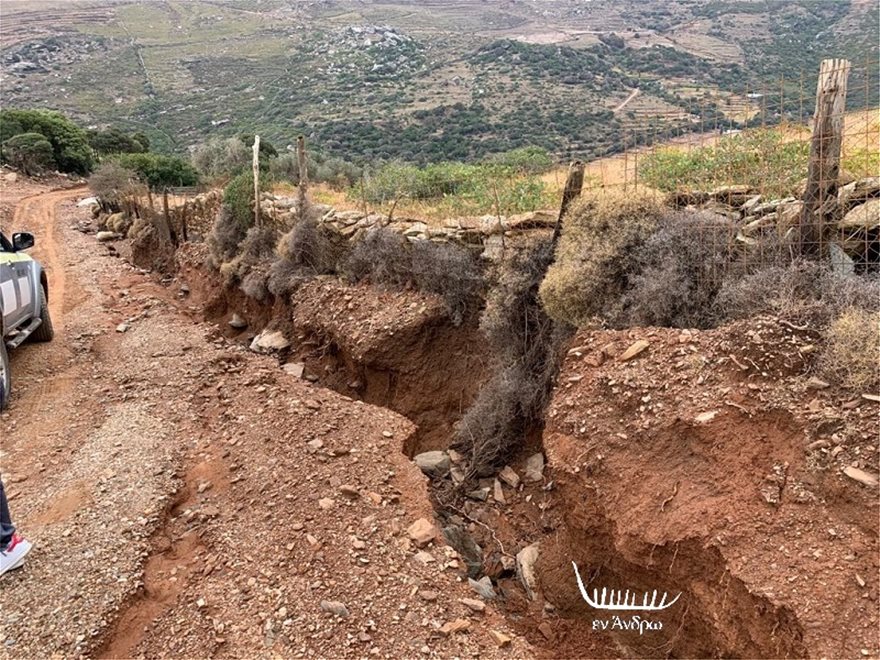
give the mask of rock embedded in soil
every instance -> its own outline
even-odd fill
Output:
[[[299,362],[293,363],[287,363],[282,366],[282,369],[287,373],[291,375],[296,378],[302,378],[304,375],[305,364]]]
[[[411,525],[407,531],[408,537],[415,542],[417,546],[421,548],[426,546],[434,540],[437,534],[437,529],[431,522],[424,518],[420,518]]]
[[[486,604],[481,601],[473,599],[467,598],[463,598],[458,601],[460,602],[472,611],[477,612],[484,612],[486,608]]]
[[[536,581],[535,567],[539,554],[539,548],[540,544],[536,542],[524,548],[517,554],[516,559],[517,576],[525,589],[529,598],[533,600],[535,596],[537,580]]]
[[[514,489],[518,488],[520,481],[519,475],[509,466],[505,466],[498,474],[498,478],[509,486]]]
[[[535,482],[543,480],[544,461],[544,457],[542,453],[538,453],[529,457],[526,462],[525,469],[525,476],[527,480]]]
[[[266,352],[282,350],[290,347],[290,342],[286,339],[281,331],[277,330],[265,330],[254,338],[250,346],[251,350],[258,352]]]
[[[248,323],[238,314],[234,313],[232,317],[228,323],[228,325],[235,329],[243,329],[247,327]]]
[[[493,587],[491,580],[488,576],[484,576],[478,580],[468,578],[468,584],[480,597],[486,600],[492,600],[496,598],[496,594]]]
[[[650,345],[648,341],[643,339],[635,342],[626,349],[623,354],[620,355],[619,359],[622,363],[633,359],[646,350]]]
[[[868,487],[874,488],[878,486],[879,481],[877,476],[855,467],[848,466],[843,469],[843,473],[848,477]]]
[[[339,617],[346,618],[350,616],[349,611],[344,603],[337,601],[321,600],[320,605],[321,609],[334,615]]]
[[[467,631],[470,627],[470,622],[468,619],[458,618],[441,626],[440,631],[444,636],[448,636],[458,632]]]
[[[490,630],[489,634],[494,643],[499,647],[505,647],[511,644],[512,638],[509,636],[499,631],[495,630]]]
[[[414,458],[414,462],[426,475],[434,477],[444,477],[449,471],[451,464],[449,455],[443,451],[435,450],[417,454]]]

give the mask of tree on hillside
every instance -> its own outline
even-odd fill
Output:
[[[143,182],[153,189],[161,189],[166,187],[189,186],[196,185],[199,181],[199,174],[192,165],[179,157],[150,153],[129,153],[116,155],[114,160],[121,166],[134,171]]]
[[[149,140],[146,140],[147,146],[139,139],[134,135],[130,135],[115,127],[102,131],[90,131],[88,135],[90,146],[99,154],[106,155],[120,153],[139,153],[148,151]]]
[[[10,138],[0,145],[0,155],[3,161],[19,169],[27,175],[38,174],[55,167],[52,145],[44,136],[38,133],[21,133]]]
[[[46,110],[29,110],[8,109],[0,111],[0,142],[5,142],[14,136],[26,133],[38,133],[45,137],[52,147],[54,161],[60,171],[85,175],[91,171],[94,161],[91,148],[85,131],[58,112]]]
[[[202,174],[209,178],[216,178],[234,176],[248,168],[252,161],[252,150],[240,139],[236,137],[230,138],[214,138],[191,148],[191,162]]]

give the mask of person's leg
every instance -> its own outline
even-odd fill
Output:
[[[16,529],[12,523],[4,488],[2,478],[0,478],[0,550],[5,549],[11,540]]]

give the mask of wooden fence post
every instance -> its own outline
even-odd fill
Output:
[[[576,159],[570,164],[563,192],[559,215],[555,227],[552,241],[554,245],[558,242],[562,229],[563,219],[572,201],[580,195],[582,190],[584,177],[584,163]]]
[[[835,202],[838,184],[848,75],[850,70],[850,62],[842,59],[828,59],[822,61],[819,74],[810,148],[807,183],[803,198],[804,204],[800,219],[799,247],[801,255],[810,258],[821,258],[827,250],[823,245],[825,217]]]
[[[260,190],[259,177],[259,154],[260,138],[257,134],[254,139],[253,150],[253,161],[252,165],[253,169],[254,189],[254,210],[255,226],[260,228],[261,224]]]
[[[308,198],[307,194],[308,188],[308,170],[304,135],[297,136],[297,148],[296,152],[297,156],[298,176],[297,216],[300,221],[305,220],[307,216]]]

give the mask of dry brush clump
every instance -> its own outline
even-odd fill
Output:
[[[637,270],[636,252],[655,230],[664,212],[660,203],[654,196],[635,193],[629,195],[610,193],[583,197],[575,203],[566,215],[564,229],[560,239],[555,262],[541,285],[540,296],[549,314],[555,318],[576,325],[585,326],[595,317],[613,317],[621,314],[623,299],[632,274]]]
[[[842,385],[856,390],[877,392],[880,387],[880,312],[856,308],[848,308],[832,321],[825,333],[825,344],[820,360],[820,367],[824,375]]]
[[[458,423],[454,443],[468,458],[471,475],[486,476],[502,465],[521,447],[528,432],[543,423],[543,416],[559,367],[565,341],[570,334],[570,327],[549,317],[540,304],[538,289],[553,259],[554,245],[553,240],[544,240],[502,265],[495,286],[489,291],[480,326],[488,340],[495,365],[494,375],[480,391],[475,401]]]
[[[268,288],[271,293],[277,296],[289,295],[306,279],[314,276],[335,274],[347,250],[346,241],[332,230],[319,224],[316,218],[309,216],[307,211],[295,223],[290,231],[280,238],[277,249],[277,257],[269,269]]]
[[[825,327],[846,310],[852,308],[874,311],[880,310],[880,279],[876,275],[856,276],[835,272],[829,265],[816,261],[796,259],[787,263],[754,268],[748,273],[734,267],[728,275],[715,300],[717,315],[721,320],[743,319],[765,314],[773,314],[794,323],[808,324],[815,328]]]
[[[412,287],[422,292],[438,295],[443,299],[453,323],[460,324],[481,306],[486,287],[484,266],[480,258],[475,252],[454,244],[419,241],[411,243],[398,233],[386,228],[380,228],[369,231],[364,238],[356,243],[342,266],[342,272],[348,280],[353,282],[368,281],[374,285],[395,288]]]

